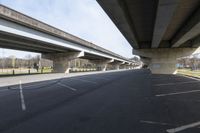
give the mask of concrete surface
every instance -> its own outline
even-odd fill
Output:
[[[140,55],[141,57],[147,57],[146,60],[143,58],[142,61],[148,65],[152,73],[157,74],[174,74],[176,73],[176,69],[177,59],[183,57],[190,56],[195,54],[200,53],[200,47],[198,48],[166,48],[148,49],[144,49],[134,50],[133,48],[133,54]]]
[[[171,75],[153,75],[147,70],[132,70],[128,71],[105,73],[64,78],[57,80],[52,80],[41,82],[41,84],[34,83],[28,84],[20,84],[9,88],[5,87],[0,89],[0,132],[3,133],[83,133],[199,133],[200,119],[200,81],[184,77]]]
[[[200,47],[200,42],[194,41],[196,37],[199,37],[200,31],[200,0],[120,0],[97,0],[97,1],[103,9],[115,24],[124,36],[134,49],[159,48],[185,47]]]
[[[81,57],[84,56],[84,52],[69,52],[65,53],[54,53],[46,54],[42,54],[42,58],[50,60],[54,61],[53,62],[53,72],[58,73],[69,73],[70,69],[70,61]]]
[[[175,73],[176,67],[176,57],[183,57],[184,53],[190,53],[192,48],[198,48],[200,45],[200,0],[149,0],[151,1],[143,0],[96,0],[115,24],[127,40],[131,45],[134,51],[146,50],[142,56],[140,52],[133,52],[133,54],[138,55],[142,58],[146,57],[143,63],[145,64],[149,61],[149,67],[153,73],[162,74],[170,74]],[[175,49],[177,48],[185,48],[185,51],[180,54],[180,50]],[[149,53],[155,57],[150,57],[150,60],[147,59]],[[161,51],[160,53],[160,49],[166,49]],[[147,52],[149,51],[155,51],[153,52]],[[185,56],[189,56],[189,54]]]

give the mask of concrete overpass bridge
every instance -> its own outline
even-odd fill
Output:
[[[200,52],[198,47],[200,46],[200,0],[97,0],[104,10],[112,20],[131,45],[133,49],[133,54],[141,56],[144,62],[149,65],[150,68],[153,73],[174,73],[176,69],[176,59],[184,56],[188,56],[195,53]]]
[[[77,58],[81,58],[90,60],[91,62],[101,66],[102,70],[106,70],[108,64],[114,65],[117,70],[120,65],[131,67],[135,64],[131,61],[123,57],[105,49],[70,34],[51,26],[32,18],[2,5],[0,5],[0,47],[5,48],[35,52],[42,53],[42,57],[48,59],[53,60],[54,64],[54,72],[68,72],[69,68],[69,61]]]

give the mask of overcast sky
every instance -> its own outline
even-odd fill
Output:
[[[65,31],[79,37],[95,44],[112,51],[123,56],[128,57],[132,57],[132,52],[131,54],[132,48],[126,40],[110,19],[98,4],[95,0],[0,0],[0,3],[4,5],[14,9],[25,14],[49,24]],[[19,57],[23,57],[28,53],[13,51],[4,50],[4,55],[8,55],[12,54]],[[1,49],[0,53],[2,53]]]

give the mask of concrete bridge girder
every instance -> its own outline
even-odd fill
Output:
[[[58,53],[52,53],[42,54],[42,58],[52,60],[53,62],[53,72],[60,73],[69,73],[70,67],[70,61],[78,58],[82,58],[86,59],[88,57],[84,55],[87,54],[83,51],[80,52],[74,52]],[[96,60],[88,58],[88,59],[91,63],[95,64],[99,67],[101,71],[106,71],[108,67],[108,65],[112,65],[116,68],[114,69],[119,69],[119,67],[121,63],[122,62],[115,59],[96,59]]]
[[[38,51],[42,53],[46,53],[49,51],[55,53],[59,52],[62,53],[70,51],[83,51],[88,54],[97,56],[102,58],[109,59],[115,59],[123,60],[123,57],[122,59],[112,54],[106,53],[106,49],[105,51],[98,50],[98,48],[94,49],[93,47],[88,47],[84,45],[76,43],[72,41],[63,39],[44,32],[39,31],[17,23],[4,19],[0,18],[0,23],[1,35],[7,36],[7,38],[2,38],[7,40],[8,41],[12,43],[11,44],[9,48],[14,48],[20,50],[25,50],[22,48],[24,48],[28,49],[31,53],[31,51]],[[13,39],[13,37],[17,38],[13,40],[10,39]],[[15,43],[19,43],[16,46]],[[34,48],[33,50],[33,45],[31,44],[34,44]],[[0,43],[2,40],[1,39],[0,37]],[[3,46],[6,48],[7,45]],[[27,43],[24,43],[24,39],[25,41]]]
[[[63,72],[68,73],[70,68],[69,61],[77,58],[81,58],[89,60],[100,60],[94,64],[100,64],[105,71],[107,67],[107,64],[111,64],[112,62],[119,61],[125,61],[129,62],[127,59],[121,56],[87,41],[70,34],[40,21],[25,15],[21,13],[7,7],[0,5],[0,46],[5,48],[9,48],[19,50],[23,50],[33,52],[37,52],[42,53],[42,57],[53,61],[54,67],[54,72]]]

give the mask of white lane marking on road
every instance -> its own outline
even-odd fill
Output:
[[[172,93],[162,94],[158,94],[155,96],[159,97],[166,96],[174,95],[185,94],[189,93],[200,92],[200,90],[191,90],[191,91],[178,92]]]
[[[84,82],[86,82],[94,84],[99,84],[96,82],[90,81],[90,80],[78,79],[71,79],[74,80],[78,80]]]
[[[200,83],[200,81],[188,81],[186,82],[181,82],[171,83],[161,84],[157,84],[153,86],[161,86],[174,85],[186,84],[193,83]]]
[[[186,125],[185,125],[175,128],[165,130],[169,133],[176,133],[190,128],[196,127],[200,125],[200,122],[196,122],[194,123],[193,123]]]
[[[77,91],[78,90],[74,88],[64,84],[60,83],[57,84],[64,87],[65,87],[73,91]]]
[[[25,101],[24,98],[22,84],[20,79],[19,85],[20,91],[20,92],[21,106],[23,111],[27,110],[26,109]]]
[[[165,123],[159,122],[150,121],[140,120],[140,123],[150,124],[161,125],[170,125],[171,127],[172,124]]]

